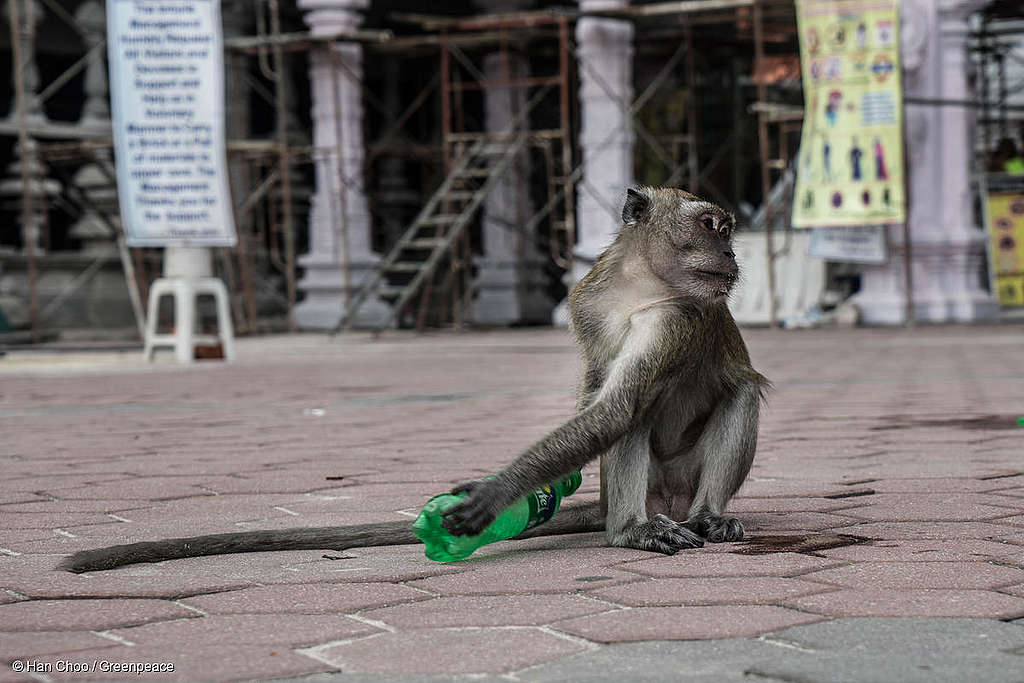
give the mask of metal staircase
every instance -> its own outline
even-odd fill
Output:
[[[391,313],[375,327],[382,330],[391,326],[417,293],[429,282],[447,253],[451,252],[465,232],[487,195],[510,167],[518,154],[525,146],[529,137],[528,131],[497,136],[483,136],[467,147],[441,185],[371,276],[352,298],[334,332],[351,329],[360,308],[372,294],[390,303]],[[396,279],[402,284],[392,284]]]

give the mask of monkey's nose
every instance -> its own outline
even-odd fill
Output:
[[[727,251],[723,251],[723,254],[728,257],[732,258],[736,257],[734,252],[730,250],[725,250]]]

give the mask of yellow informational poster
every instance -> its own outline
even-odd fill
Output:
[[[797,0],[797,9],[805,104],[805,113],[797,171],[792,224],[796,227],[818,227],[899,224],[905,220],[902,99],[899,51],[899,0]]]
[[[993,271],[993,279],[1000,306],[1024,306],[1024,179],[1016,179],[1017,189],[1000,188],[999,184],[990,182],[990,187],[986,202],[987,225],[990,242],[990,267]]]

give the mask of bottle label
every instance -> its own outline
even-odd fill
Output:
[[[549,521],[554,515],[558,507],[559,502],[559,498],[555,493],[552,486],[549,484],[535,490],[528,495],[529,515],[529,520],[523,531],[525,531],[545,523]]]

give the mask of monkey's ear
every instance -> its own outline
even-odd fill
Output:
[[[627,189],[627,194],[622,213],[622,219],[624,223],[628,224],[646,219],[649,213],[650,205],[650,197],[640,189],[632,187]]]

